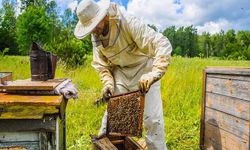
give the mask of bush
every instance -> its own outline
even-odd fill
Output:
[[[54,53],[61,59],[64,64],[65,62],[66,67],[75,68],[79,66],[79,65],[83,65],[86,59],[86,56],[89,51],[91,51],[92,47],[91,44],[90,37],[87,38],[83,40],[82,41],[77,39],[72,35],[68,32],[71,32],[65,29],[56,37],[49,43],[44,46],[45,48],[46,49]]]

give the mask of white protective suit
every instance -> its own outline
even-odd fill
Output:
[[[118,8],[118,5],[111,3],[108,13],[109,17],[109,30],[108,38],[102,37],[98,37],[92,34],[93,52],[93,66],[99,73],[104,86],[110,86],[114,87],[114,94],[118,94],[138,90],[138,82],[142,76],[142,75],[152,77],[158,80],[163,76],[167,69],[167,68],[171,54],[172,48],[169,40],[160,33],[156,32],[152,29],[133,16],[129,16],[120,12]],[[167,150],[164,137],[164,125],[162,105],[160,90],[160,81],[156,81],[150,88],[145,98],[144,125],[146,132],[146,142],[149,150]],[[107,112],[105,112],[102,122],[102,125],[99,134],[106,133],[107,117]],[[106,40],[108,40],[107,47],[102,46]]]

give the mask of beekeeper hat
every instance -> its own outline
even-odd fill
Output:
[[[108,11],[108,9],[110,5],[110,0],[101,0],[97,2],[96,2],[92,0],[82,0],[77,7],[76,13],[79,20],[76,26],[74,32],[74,36],[75,34],[76,38],[81,39],[85,37],[90,33],[93,31],[93,30],[106,15]]]

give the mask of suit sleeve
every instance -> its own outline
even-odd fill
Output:
[[[147,25],[145,24],[140,20],[134,17],[129,17],[129,19],[127,19],[127,25],[128,31],[130,35],[139,48],[143,50],[147,50],[146,52],[144,51],[148,56],[153,58],[153,67],[151,74],[156,77],[161,78],[165,73],[169,64],[172,50],[172,47],[170,42],[167,37],[163,36],[162,34],[155,31]]]
[[[108,62],[108,59],[103,55],[101,51],[100,51],[95,47],[93,47],[93,60],[92,65],[99,74],[102,82],[105,85],[103,86],[110,85],[114,87],[114,81],[113,76],[111,72],[111,68]]]

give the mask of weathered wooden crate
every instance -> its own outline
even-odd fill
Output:
[[[66,149],[65,124],[65,112],[67,101],[61,96],[50,96],[28,95],[18,95],[14,94],[0,93],[0,150],[14,149],[21,150],[62,150]]]
[[[203,94],[203,98],[201,120],[200,145],[200,149],[213,150],[249,150],[250,126],[249,122],[250,110],[250,68],[206,68],[204,71]]]
[[[142,124],[143,120],[144,102],[144,95],[139,91],[134,91],[136,92],[124,93],[126,94],[117,95],[108,100],[108,104],[107,113],[108,111],[107,124],[107,130],[108,134],[113,135],[134,136],[142,137]]]
[[[11,81],[12,79],[12,73],[10,72],[0,72],[0,84],[4,84],[5,81]]]

